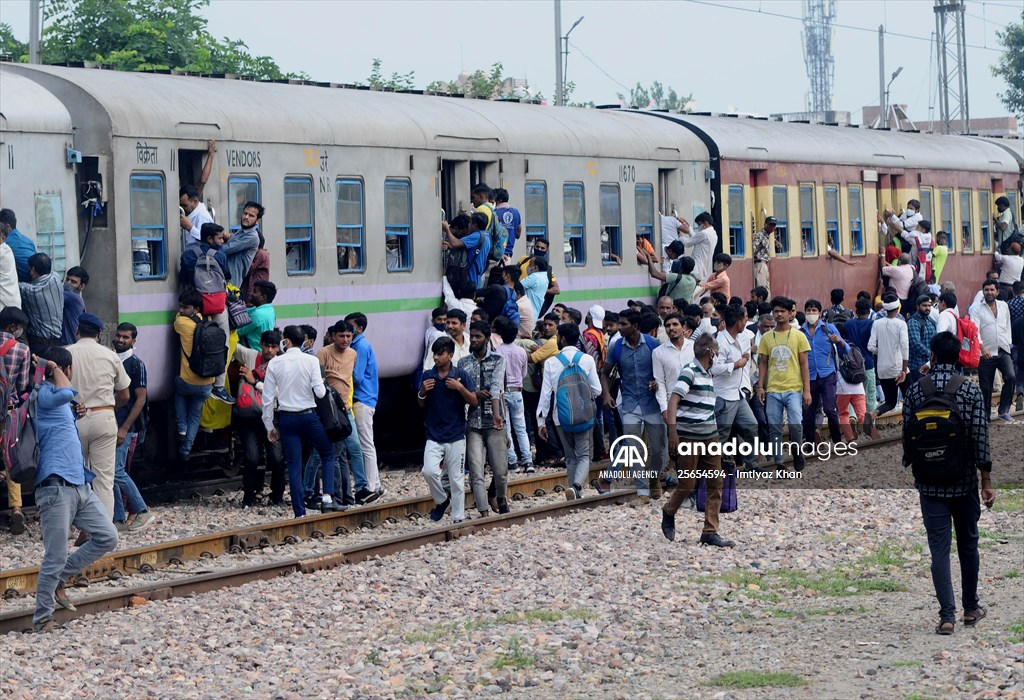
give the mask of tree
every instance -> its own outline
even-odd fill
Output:
[[[207,20],[198,12],[209,5],[210,0],[52,0],[45,5],[46,24],[42,38],[42,59],[44,63],[56,63],[92,61],[106,64],[120,70],[141,71],[174,69],[211,74],[227,73],[249,75],[257,79],[272,80],[309,77],[304,74],[284,73],[271,57],[251,55],[242,40],[226,38],[218,41],[207,29]]]
[[[27,60],[28,49],[28,45],[19,41],[14,37],[12,29],[8,23],[0,23],[0,55],[9,56],[18,61]]]
[[[997,65],[992,67],[993,75],[1004,79],[1007,84],[1007,91],[999,95],[1001,100],[1008,110],[1020,118],[1024,118],[1024,13],[1021,14],[1022,22],[1019,24],[1009,23],[1004,31],[997,32],[998,39],[1002,43],[1005,50],[1001,56]]]
[[[393,72],[389,78],[384,78],[382,71],[382,59],[378,58],[374,58],[372,62],[371,74],[368,79],[368,83],[371,88],[381,90],[410,90],[414,88],[415,73],[414,71],[404,74],[400,74]]]
[[[642,84],[638,82],[635,88],[631,89],[628,98],[622,93],[618,93],[618,98],[626,102],[626,106],[636,109],[645,109],[649,108],[676,111],[681,110],[692,98],[692,94],[682,99],[673,88],[669,87],[667,94],[663,85],[656,80],[649,88],[644,88]]]

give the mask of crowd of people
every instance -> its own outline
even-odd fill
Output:
[[[961,366],[977,367],[981,397],[991,397],[996,372],[1003,378],[997,418],[1008,421],[1024,354],[1020,241],[1010,240],[975,298],[963,311],[952,283],[940,283],[943,233],[931,241],[930,226],[911,206],[899,216],[885,211],[879,233],[893,229],[892,249],[881,254],[880,294],[862,291],[848,310],[844,289],[831,289],[828,303],[770,295],[770,248],[755,244],[757,282],[746,301],[733,294],[729,254],[715,252],[719,240],[709,213],[694,221],[662,215],[663,257],[638,233],[636,257],[662,285],[654,305],[632,300],[618,312],[595,304],[583,310],[556,301],[561,289],[551,267],[547,238],[532,239],[527,256],[513,257],[524,226],[505,189],[473,187],[473,210],[443,223],[443,304],[432,311],[415,388],[427,427],[422,472],[436,505],[429,517],[463,522],[466,474],[480,517],[508,512],[507,474],[565,462],[570,500],[612,488],[609,480],[588,478],[591,463],[608,457],[622,435],[645,441],[653,473],[632,471],[640,503],[662,498],[666,488],[676,487],[662,510],[662,532],[672,541],[677,511],[692,499],[701,469],[707,473],[701,545],[734,546],[718,533],[725,469],[761,469],[755,452],[734,466],[690,451],[680,457],[679,445],[735,440],[774,445],[768,464],[782,466],[784,428],[790,443],[813,447],[792,451],[794,470],[802,470],[815,445],[877,436],[873,423],[881,413],[922,402],[921,378],[948,379],[952,336]],[[277,293],[261,228],[265,208],[254,200],[241,205],[238,230],[216,224],[193,186],[180,189],[184,246],[179,266],[178,310],[173,323],[180,351],[174,401],[178,460],[189,461],[204,410],[221,405],[242,449],[244,508],[256,505],[264,488],[263,464],[271,474],[269,502],[302,517],[310,510],[335,511],[372,502],[383,494],[373,437],[379,373],[364,313],[351,313],[328,328],[317,348],[317,329],[299,324],[278,328],[274,305]],[[71,605],[59,582],[114,546],[119,534],[145,528],[155,519],[128,472],[147,427],[146,364],[133,352],[139,329],[129,323],[118,324],[110,349],[97,342],[104,325],[81,300],[90,276],[81,266],[68,269],[63,280],[18,228],[13,212],[0,210],[0,352],[8,391],[5,412],[34,401],[40,449],[35,486],[46,547],[35,621],[45,628],[55,605]],[[24,531],[20,486],[8,478],[12,534]],[[325,401],[335,406],[348,430],[331,432],[322,419]],[[66,536],[72,523],[81,530],[78,550],[68,558]],[[769,238],[776,221],[769,216],[761,233]]]

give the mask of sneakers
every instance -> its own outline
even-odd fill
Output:
[[[120,522],[115,522],[114,524],[116,529],[118,533],[122,533],[126,532],[130,530],[130,524],[125,521]]]
[[[594,478],[596,479],[591,480],[590,485],[600,494],[606,494],[610,492],[611,488],[611,484],[610,482],[598,479]]]
[[[54,594],[55,602],[62,607],[70,611],[76,611],[77,609],[71,601],[65,589],[63,584],[59,584],[56,589]]]
[[[26,527],[25,524],[25,517],[23,513],[20,509],[14,509],[10,517],[10,531],[12,535],[19,535],[25,532]]]
[[[432,521],[437,522],[441,520],[450,504],[450,498],[446,498],[444,502],[436,505],[430,512],[429,516]]]
[[[375,492],[379,498],[380,497],[384,495],[386,491],[386,490],[383,484],[381,484],[375,491]]]
[[[723,539],[716,533],[705,533],[701,535],[699,542],[700,545],[720,547],[734,547],[735,543],[731,541]]]
[[[355,493],[355,500],[358,505],[365,505],[376,500],[381,496],[378,492],[363,488]]]
[[[456,519],[452,521],[454,525],[462,524],[464,521],[464,519]]]
[[[510,508],[506,502],[499,502],[498,514],[501,515],[510,513]]]
[[[1005,422],[1012,422],[1012,417],[1009,412],[1001,414],[997,417]],[[13,531],[13,517],[12,519],[12,533]]]
[[[524,468],[525,473],[531,474],[536,472],[536,468],[534,464],[531,463],[526,465],[525,470]]]
[[[137,514],[135,519],[128,528],[132,532],[141,530],[148,526],[155,518],[151,510],[147,510],[138,514]]]
[[[510,463],[507,468],[509,474],[515,474],[519,473],[525,469],[518,463]]]
[[[211,392],[210,397],[225,404],[234,405],[236,402],[234,398],[228,393],[224,387],[214,387]]]
[[[675,535],[675,520],[674,516],[662,511],[662,519],[661,528],[664,536],[670,541],[674,541]]]
[[[52,617],[48,617],[33,624],[33,632],[39,633],[42,632],[49,632],[59,627]]]
[[[579,499],[581,495],[582,488],[579,486],[574,484],[566,488],[565,492],[566,500],[570,501]]]
[[[347,508],[336,503],[332,500],[328,501],[322,501],[319,505],[319,509],[321,513],[336,512],[342,512],[348,509]]]

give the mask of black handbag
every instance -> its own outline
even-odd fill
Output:
[[[328,438],[332,443],[347,439],[352,434],[352,425],[340,394],[333,387],[327,386],[327,391],[323,397],[316,399],[317,413],[326,433]]]

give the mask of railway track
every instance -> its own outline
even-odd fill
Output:
[[[540,506],[523,511],[475,520],[471,522],[433,528],[405,535],[337,549],[302,557],[296,557],[263,564],[113,590],[75,600],[76,612],[57,607],[53,617],[59,624],[83,616],[121,609],[139,603],[138,599],[154,601],[199,594],[261,580],[269,580],[295,573],[307,574],[335,568],[344,564],[357,563],[373,557],[382,557],[432,544],[444,543],[469,535],[545,518],[560,517],[579,510],[614,504],[620,504],[635,496],[635,490],[621,490],[605,494]],[[22,609],[0,615],[0,634],[31,630],[33,610]],[[318,518],[307,518],[302,521],[314,521]]]

